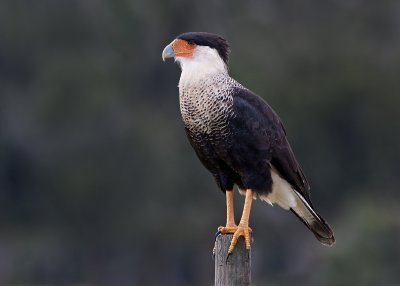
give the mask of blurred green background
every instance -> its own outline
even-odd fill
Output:
[[[215,228],[225,222],[225,198],[196,157],[186,139],[180,117],[177,85],[181,70],[172,62],[162,63],[161,51],[176,35],[188,31],[207,31],[222,34],[231,44],[230,74],[236,79],[266,99],[284,121],[293,147],[312,185],[312,198],[317,209],[330,223],[336,232],[337,244],[331,248],[321,246],[309,231],[290,213],[256,200],[252,211],[251,225],[255,231],[253,250],[253,285],[400,285],[400,5],[399,1],[348,0],[326,1],[253,0],[249,1],[119,0],[81,0],[55,1],[1,0],[0,5],[0,285],[213,285],[214,266],[211,256]],[[243,197],[237,196],[237,220],[242,207]]]

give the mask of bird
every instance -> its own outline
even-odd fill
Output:
[[[233,253],[239,237],[244,236],[246,249],[250,250],[252,229],[248,226],[253,199],[259,199],[271,205],[276,204],[284,209],[292,211],[305,225],[323,245],[332,246],[335,242],[334,233],[330,226],[316,211],[310,199],[310,185],[289,143],[285,128],[280,118],[266,101],[231,77],[228,71],[228,64],[230,45],[222,36],[207,32],[187,32],[179,35],[162,50],[162,59],[174,58],[181,69],[179,84],[179,102],[182,120],[189,141],[200,161],[213,176],[218,187],[226,195],[226,225],[218,228],[219,234],[233,234],[228,250],[229,254]],[[234,199],[235,185],[240,194],[245,196],[242,214],[239,224],[236,224],[234,216]]]

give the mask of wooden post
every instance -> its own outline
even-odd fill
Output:
[[[240,237],[234,250],[233,254],[228,256],[228,250],[232,237],[231,233],[227,235],[219,235],[216,240],[215,249],[215,286],[246,286],[250,285],[251,279],[251,251],[246,250],[245,245],[244,238]]]

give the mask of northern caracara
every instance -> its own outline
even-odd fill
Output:
[[[313,233],[320,242],[326,245],[332,245],[335,241],[333,232],[327,223],[314,209],[310,199],[310,186],[289,144],[284,127],[279,117],[264,100],[229,76],[227,66],[228,62],[229,46],[226,40],[217,35],[204,32],[189,32],[180,35],[164,48],[161,58],[174,58],[179,64],[182,71],[179,83],[180,109],[187,136],[199,159],[214,177],[219,187],[226,195],[227,215],[226,226],[218,228],[222,234],[232,233],[233,237],[228,252],[232,253],[239,237],[244,236],[247,249],[250,249],[250,238],[249,217],[253,198],[259,198],[270,204],[277,204],[283,208],[292,211]],[[245,199],[242,216],[239,225],[235,224],[233,206],[234,185],[238,186],[239,192],[245,195]]]

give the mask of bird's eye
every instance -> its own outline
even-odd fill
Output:
[[[192,45],[196,45],[195,44],[193,40],[190,40],[189,39],[188,44]]]

